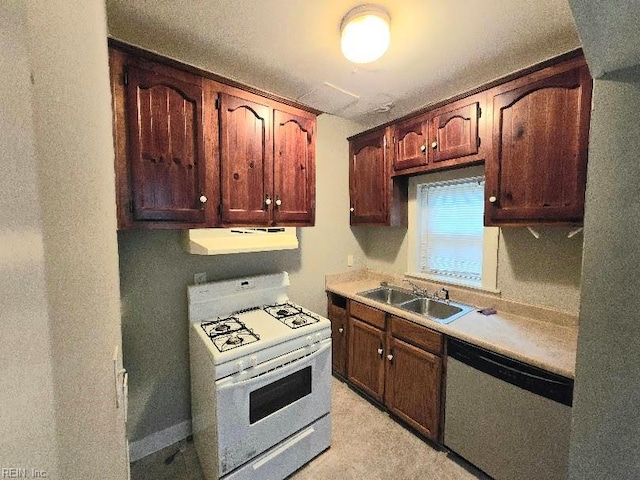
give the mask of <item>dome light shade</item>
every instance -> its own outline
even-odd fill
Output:
[[[383,8],[375,5],[363,5],[350,10],[344,17],[341,24],[341,47],[343,55],[350,61],[356,63],[369,63],[378,59],[387,51],[390,42],[389,15]]]

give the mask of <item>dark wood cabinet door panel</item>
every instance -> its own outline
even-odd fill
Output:
[[[223,224],[269,225],[274,200],[273,185],[273,164],[270,113],[269,107],[246,99],[220,92],[220,126],[222,217]]]
[[[133,220],[169,220],[196,223],[205,221],[205,198],[200,199],[205,193],[205,157],[203,127],[203,90],[201,86],[132,66],[128,71],[129,82],[127,86],[131,172],[133,181]]]
[[[581,222],[583,217],[591,98],[591,80],[586,65],[501,93],[493,97],[494,119],[494,155],[492,164],[487,173],[487,224],[499,224],[513,222]]]
[[[274,220],[276,224],[281,225],[285,224],[301,226],[310,226],[314,225],[315,199],[315,118],[291,114],[275,109],[274,114]]]
[[[348,380],[367,394],[377,401],[382,402],[384,394],[384,384],[385,364],[384,360],[385,332],[356,319],[350,316],[349,321],[348,361],[347,366]]]
[[[478,126],[479,106],[478,102],[474,102],[437,115],[430,120],[430,160],[435,163],[454,158],[462,157],[478,153],[479,144],[478,139]]]
[[[351,224],[388,224],[388,189],[389,177],[387,169],[386,148],[386,133],[382,131],[350,142],[350,176]]]
[[[427,164],[427,120],[423,117],[418,117],[400,123],[394,126],[393,131],[393,167],[395,171]]]
[[[347,340],[347,334],[348,322],[346,310],[333,305],[330,300],[328,311],[328,317],[331,322],[332,338],[332,369],[334,373],[342,377],[346,376],[346,362]]]
[[[395,338],[391,336],[389,340],[385,394],[387,407],[390,411],[424,435],[437,441],[439,436],[440,400],[442,364],[441,358]]]

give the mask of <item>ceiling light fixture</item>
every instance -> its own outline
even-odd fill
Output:
[[[341,47],[343,55],[350,61],[356,63],[370,63],[380,58],[388,50],[390,39],[390,32],[389,27],[390,17],[387,11],[378,5],[362,5],[352,9],[346,14],[341,23]]]

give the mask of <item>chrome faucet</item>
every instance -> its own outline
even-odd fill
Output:
[[[440,288],[442,289],[435,291],[433,295],[434,296],[436,300],[444,300],[446,304],[447,303],[449,302],[450,298],[450,294],[448,289],[444,287]]]
[[[431,295],[424,289],[420,287],[412,281],[406,278],[402,280],[408,283],[411,285],[413,294],[418,295],[424,297],[431,298]]]

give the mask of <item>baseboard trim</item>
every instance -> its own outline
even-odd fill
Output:
[[[181,423],[174,425],[163,430],[156,432],[141,439],[130,443],[129,450],[130,462],[133,462],[165,448],[191,435],[192,431],[191,421],[185,421]]]

